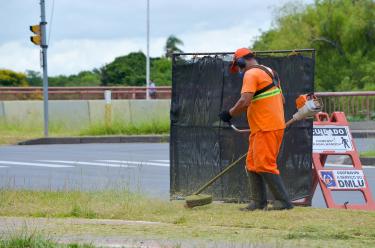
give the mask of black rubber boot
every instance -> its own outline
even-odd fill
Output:
[[[265,209],[268,210],[277,210],[292,209],[293,205],[290,200],[288,194],[286,190],[283,182],[280,176],[276,174],[268,173],[260,173],[263,178],[266,182],[275,199],[276,200]]]
[[[248,175],[250,187],[250,200],[249,205],[245,207],[240,209],[242,211],[251,211],[263,209],[267,206],[266,188],[263,179],[259,174],[252,172],[248,172]]]

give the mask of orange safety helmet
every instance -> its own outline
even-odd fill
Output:
[[[230,72],[233,73],[237,73],[239,70],[237,63],[237,60],[244,57],[248,55],[254,55],[254,52],[251,50],[247,48],[240,48],[235,51],[232,63],[230,67]]]

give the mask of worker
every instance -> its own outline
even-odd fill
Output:
[[[280,175],[277,165],[277,159],[279,151],[283,138],[285,126],[284,113],[284,99],[277,73],[268,67],[258,64],[254,52],[246,48],[240,48],[235,52],[233,61],[230,68],[231,73],[239,73],[243,74],[243,83],[240,98],[233,107],[228,110],[223,111],[218,115],[222,121],[229,123],[233,117],[238,116],[245,111],[247,111],[247,117],[251,132],[249,139],[249,147],[246,162],[246,168],[250,183],[251,190],[250,195],[250,201],[247,207],[240,209],[246,211],[251,211],[259,209],[274,210],[291,209],[293,207]],[[275,199],[272,204],[267,206],[266,182]]]
[[[149,88],[149,95],[151,98],[152,99],[156,99],[157,95],[157,91],[156,86],[153,80],[151,80]]]

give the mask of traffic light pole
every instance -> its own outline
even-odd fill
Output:
[[[41,39],[42,37],[41,44],[42,59],[43,77],[43,90],[44,112],[44,137],[48,137],[49,133],[49,129],[48,126],[49,122],[48,107],[48,81],[47,60],[47,49],[48,47],[46,34],[47,36],[46,28],[46,24],[47,24],[46,20],[45,11],[45,2],[44,0],[40,0],[41,14],[41,20],[40,24],[41,30]]]

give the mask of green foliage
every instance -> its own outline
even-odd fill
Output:
[[[6,86],[10,87],[21,86],[28,86],[28,83],[26,79],[26,75],[23,73],[17,72],[10,70],[4,69],[0,69],[0,86]]]
[[[170,58],[171,58],[173,53],[177,52],[179,53],[184,52],[177,46],[184,44],[182,40],[181,40],[175,36],[174,35],[170,35],[167,39],[166,44],[164,50],[165,48],[165,57]]]
[[[57,86],[61,87],[66,86],[100,86],[100,72],[95,69],[92,71],[82,71],[77,74],[69,75],[68,76],[62,75],[55,76],[49,77],[49,86]],[[43,86],[43,80],[41,76],[40,72],[28,70],[26,72],[27,77],[25,78],[30,86]]]
[[[101,75],[101,81],[103,85],[113,85],[136,86],[144,86],[146,82],[146,56],[141,52],[135,52],[129,54],[125,56],[118,57],[112,62],[106,65],[100,69]],[[150,62],[151,64],[151,78],[155,83],[157,85],[171,85],[171,61],[165,58],[152,58]]]
[[[42,86],[43,84],[43,80],[40,72],[31,70],[26,70],[26,79],[29,85],[32,86]]]
[[[274,22],[274,26],[271,30],[263,32],[254,44],[254,50],[267,50],[286,49],[307,48],[311,47],[317,49],[316,66],[316,88],[320,91],[332,91],[375,90],[375,82],[372,75],[375,70],[375,2],[371,0],[317,0],[312,4],[302,7],[300,3],[288,4],[281,8],[279,14]]]
[[[104,66],[100,69],[101,73],[101,81],[103,85],[124,85],[141,86],[145,85],[146,78],[145,77],[146,59],[145,55],[141,52],[134,52],[124,56],[118,57],[112,62]]]
[[[75,75],[68,75],[70,76],[61,75],[53,77],[49,77],[49,85],[52,86],[99,86],[100,84],[100,75],[99,71],[94,69],[93,71],[82,71]]]
[[[151,77],[152,81],[154,81],[156,85],[171,85],[172,79],[172,64],[171,60],[164,58],[154,58],[152,59],[151,60]]]

